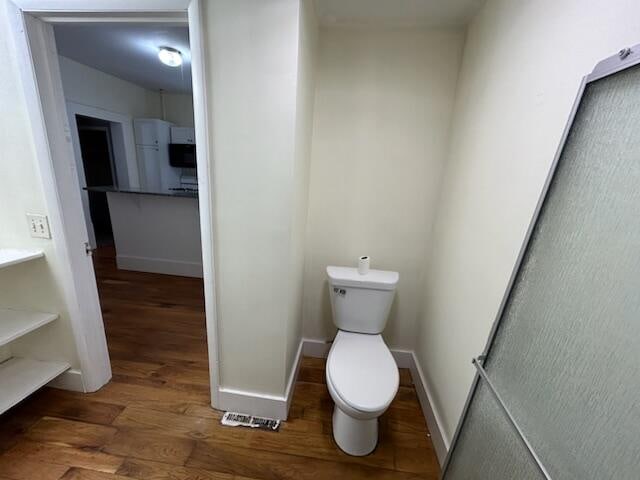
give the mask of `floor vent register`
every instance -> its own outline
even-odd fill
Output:
[[[235,427],[240,426],[252,428],[257,428],[270,431],[278,431],[280,426],[281,421],[279,420],[262,417],[254,416],[233,412],[225,412],[221,420],[222,425]]]

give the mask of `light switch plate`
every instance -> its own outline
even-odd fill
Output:
[[[27,214],[27,217],[30,233],[32,237],[50,239],[51,237],[48,219],[47,215],[33,214]]]

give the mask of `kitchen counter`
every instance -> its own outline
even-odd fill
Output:
[[[119,269],[195,277],[202,277],[202,260],[198,200],[197,191],[161,190],[145,190],[136,188],[86,187],[90,191],[106,193],[114,238],[117,265]]]
[[[140,195],[168,196],[171,197],[181,197],[196,198],[198,197],[198,193],[197,189],[185,188],[177,188],[158,190],[150,190],[146,189],[129,187],[125,188],[121,188],[110,186],[94,186],[92,187],[85,187],[85,190],[90,191],[109,193],[124,193]]]

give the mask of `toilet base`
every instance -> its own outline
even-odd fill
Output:
[[[333,435],[335,440],[338,445],[345,453],[355,456],[365,456],[372,452],[376,447],[378,440],[378,418],[362,420],[356,419],[348,415],[341,410],[335,405],[333,415]]]

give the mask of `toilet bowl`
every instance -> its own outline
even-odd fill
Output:
[[[353,333],[344,331],[339,331],[333,343],[326,365],[326,376],[329,392],[335,404],[333,416],[333,433],[335,441],[342,450],[349,454],[357,456],[367,455],[375,449],[378,439],[378,419],[387,409],[396,395],[399,384],[398,368],[381,335]]]
[[[355,268],[329,266],[326,270],[329,278],[332,310],[334,322],[339,329],[329,353],[326,366],[326,376],[329,392],[335,404],[333,416],[333,436],[338,446],[349,455],[362,456],[371,453],[376,447],[378,440],[378,419],[390,405],[397,392],[399,384],[399,375],[397,366],[381,335],[386,324],[399,276],[397,272],[373,270],[361,275]]]

